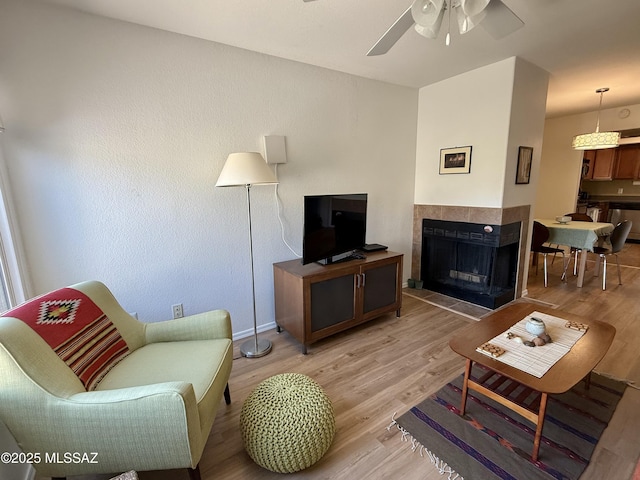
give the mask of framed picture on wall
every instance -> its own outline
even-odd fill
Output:
[[[532,147],[519,146],[517,166],[516,177],[515,184],[529,184],[530,180],[531,169],[533,149]]]
[[[465,147],[460,147],[441,149],[440,154],[440,161],[439,174],[446,174],[470,173],[471,152],[472,148],[470,145]]]

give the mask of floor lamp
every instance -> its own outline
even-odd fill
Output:
[[[254,265],[253,254],[252,233],[250,189],[253,185],[266,184],[277,184],[277,180],[260,153],[252,152],[244,152],[242,153],[233,153],[229,155],[217,181],[216,187],[245,186],[247,194],[248,218],[250,254],[253,313],[254,338],[242,344],[240,350],[243,356],[252,358],[264,356],[270,352],[272,348],[271,341],[264,339],[258,340],[255,292]]]

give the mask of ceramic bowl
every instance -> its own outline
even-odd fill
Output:
[[[555,216],[556,221],[560,223],[568,223],[573,219],[569,216],[557,216],[556,218]]]
[[[533,335],[537,336],[545,333],[545,326],[544,322],[540,319],[532,317],[527,320],[525,327],[526,331]]]

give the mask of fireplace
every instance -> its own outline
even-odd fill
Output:
[[[497,308],[515,299],[521,223],[517,222],[503,225],[496,225],[427,219],[423,219],[422,226],[421,277],[424,283],[424,288],[492,309]]]

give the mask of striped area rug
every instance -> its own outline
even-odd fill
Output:
[[[567,393],[549,396],[538,462],[531,461],[535,425],[514,412],[474,391],[469,391],[465,416],[459,416],[462,376],[449,383],[439,391],[405,413],[395,421],[405,440],[411,439],[414,445],[443,473],[451,473],[448,478],[533,480],[540,479],[577,479],[586,468],[601,435],[610,420],[627,384],[592,373],[591,387],[587,391],[582,381]],[[539,402],[539,394],[497,374],[488,381],[504,395],[522,405],[534,408]],[[487,375],[487,370],[476,364],[471,375],[476,379]]]

